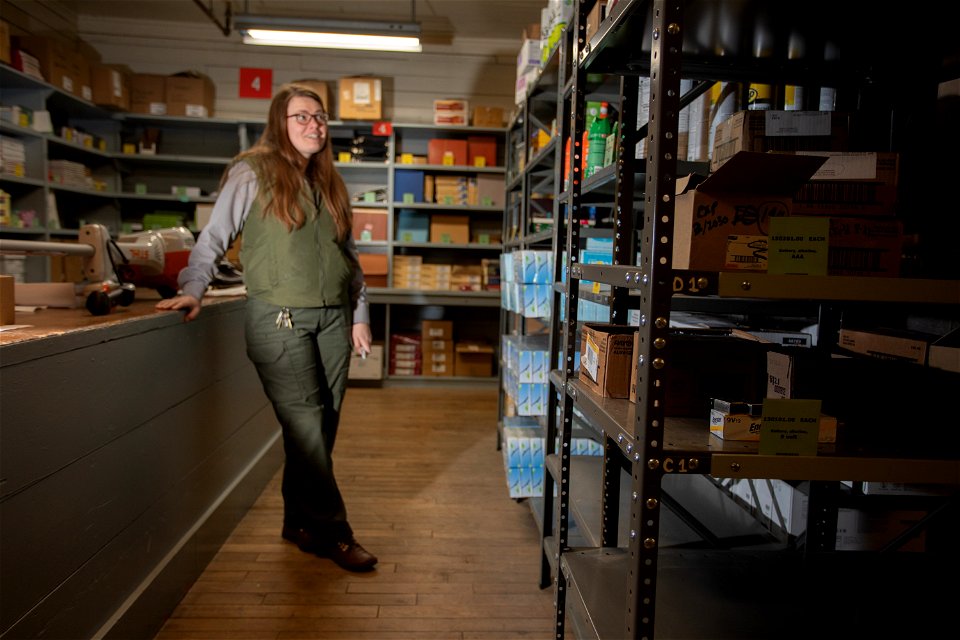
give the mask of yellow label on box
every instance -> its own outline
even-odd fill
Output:
[[[771,274],[827,275],[828,255],[828,241],[830,225],[830,219],[826,217],[771,217],[768,244],[768,261],[767,272]]]
[[[122,146],[122,153],[127,154],[136,154],[136,146],[132,143],[124,143]]]
[[[346,152],[342,151],[338,153],[338,161],[341,162],[350,162],[351,160],[351,156],[350,152]]]
[[[442,160],[442,165],[447,166],[452,166],[455,164],[454,159],[454,154],[449,151],[444,153]]]
[[[816,455],[819,432],[821,400],[765,398],[763,402],[761,421],[759,451],[760,455]]]
[[[401,156],[401,161],[400,159],[401,164],[414,164],[414,155],[411,153],[402,153]]]
[[[477,167],[486,167],[486,158],[483,156],[476,156],[474,159],[474,166]]]

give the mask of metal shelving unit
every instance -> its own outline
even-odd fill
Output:
[[[901,71],[912,70],[911,87],[928,89],[956,70],[956,43],[940,50],[936,43],[949,42],[945,29],[934,27],[922,43],[904,48],[878,46],[877,34],[896,36],[896,20],[885,20],[870,36],[855,27],[869,5],[788,7],[767,3],[619,0],[588,42],[584,22],[594,0],[575,2],[572,54],[577,62],[562,96],[561,141],[571,135],[575,147],[584,127],[582,109],[592,82],[601,75],[619,79],[617,103],[629,119],[620,132],[617,166],[587,180],[579,179],[579,159],[572,164],[569,190],[559,190],[554,252],[558,262],[554,287],[565,311],[552,322],[551,354],[564,364],[549,377],[555,390],[548,413],[541,586],[555,585],[557,638],[676,638],[816,637],[829,624],[832,633],[874,637],[911,637],[948,623],[952,603],[943,588],[928,586],[943,566],[960,567],[955,551],[941,545],[926,553],[893,553],[902,540],[931,525],[960,526],[956,494],[939,499],[920,523],[878,552],[837,552],[834,548],[841,482],[853,480],[960,486],[960,441],[946,434],[925,443],[878,428],[891,441],[854,439],[818,445],[817,456],[760,455],[758,443],[727,441],[711,436],[706,420],[671,417],[665,411],[672,351],[671,311],[688,306],[728,309],[757,304],[756,311],[812,305],[820,312],[822,349],[830,350],[837,316],[848,305],[871,305],[875,312],[920,306],[960,321],[960,281],[953,279],[794,276],[673,270],[671,261],[677,157],[677,113],[690,97],[681,94],[680,78],[805,84],[853,89],[852,104],[871,104]],[[601,398],[579,382],[573,367],[580,279],[608,284],[613,323],[625,324],[626,309],[638,311],[641,352],[634,357],[638,401]],[[734,534],[732,543],[712,534],[696,507],[723,502],[727,494],[694,484],[712,478],[774,479],[809,483],[806,538],[797,542]],[[578,265],[579,211],[586,201],[611,201],[616,244],[613,265]],[[574,410],[583,415],[604,443],[604,457],[589,471],[568,452]],[[892,129],[887,141],[895,151],[904,137],[902,105],[880,100],[881,125]],[[651,78],[650,124],[639,129],[628,115],[636,112],[637,75]],[[701,536],[699,546],[677,533],[675,517]],[[646,161],[633,159],[637,136],[647,136]],[[634,222],[642,261],[634,265]],[[554,435],[561,436],[558,450],[550,446]],[[789,43],[806,45],[799,56]],[[913,501],[930,508],[929,497]],[[566,249],[566,266],[558,257]],[[710,496],[697,500],[700,489]]]

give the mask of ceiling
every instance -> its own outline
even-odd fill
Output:
[[[420,22],[425,42],[444,42],[452,38],[489,38],[519,40],[525,25],[540,22],[541,9],[547,6],[546,0],[68,0],[78,15],[101,18],[118,18],[193,22],[225,25],[228,9],[234,14],[254,14],[289,17],[339,19],[359,19],[383,21]]]

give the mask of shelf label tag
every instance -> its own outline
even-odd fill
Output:
[[[239,70],[239,98],[264,99],[270,99],[272,96],[272,69],[254,68],[249,68],[241,67]]]
[[[760,432],[759,454],[764,455],[816,455],[819,432],[821,400],[765,398],[763,403]]]
[[[773,274],[827,275],[828,255],[828,243],[830,220],[826,217],[777,217],[770,218],[767,254],[767,273]]]

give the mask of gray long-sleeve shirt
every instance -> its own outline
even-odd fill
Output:
[[[188,264],[179,274],[178,282],[183,293],[201,299],[217,273],[217,264],[243,229],[245,221],[258,192],[257,175],[247,163],[237,163],[229,171],[227,180],[222,187],[214,205],[209,222],[204,227],[189,257]],[[351,298],[357,300],[353,315],[353,323],[370,323],[369,306],[363,274],[359,266],[359,255],[353,237],[348,237],[346,247],[350,258],[357,266],[351,286]]]

